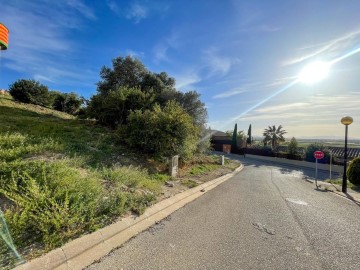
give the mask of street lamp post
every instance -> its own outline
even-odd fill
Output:
[[[341,122],[344,126],[345,124],[345,142],[344,161],[344,169],[342,187],[342,192],[345,193],[347,192],[347,178],[346,174],[347,168],[347,148],[348,130],[348,126],[353,123],[353,118],[349,116],[346,116],[341,119]]]

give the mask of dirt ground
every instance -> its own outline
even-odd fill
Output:
[[[207,182],[232,172],[237,167],[241,164],[237,162],[233,161],[234,162],[231,166],[227,166],[221,167],[215,170],[199,175],[190,175],[188,174],[182,177],[175,178],[171,180],[166,182],[163,188],[161,195],[157,200],[158,201],[168,198],[177,194],[185,191],[191,188],[202,184],[203,183]]]

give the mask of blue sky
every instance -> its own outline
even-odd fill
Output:
[[[0,88],[7,89],[9,84],[20,78],[35,79],[55,90],[67,92],[74,91],[88,98],[95,93],[100,70],[103,65],[110,66],[113,57],[131,55],[138,58],[152,71],[157,72],[165,71],[176,79],[177,87],[180,91],[196,90],[200,92],[209,112],[209,124],[213,129],[232,130],[235,123],[245,131],[251,123],[254,135],[260,135],[268,125],[283,125],[288,132],[288,137],[343,136],[344,128],[340,123],[340,118],[345,115],[353,116],[354,120],[349,133],[350,137],[360,138],[360,53],[354,53],[360,45],[359,1],[314,0],[230,1],[223,0],[123,1],[108,0],[100,1],[71,0],[57,1],[34,0],[0,0],[1,13],[0,21],[10,29],[9,50],[1,52],[0,73]],[[331,68],[327,78],[314,84],[308,85],[299,82],[287,88],[307,64],[316,61],[337,61]],[[349,52],[353,54],[340,59]]]

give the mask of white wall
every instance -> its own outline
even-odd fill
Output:
[[[249,158],[259,160],[269,161],[288,165],[297,166],[316,169],[316,164],[311,162],[303,161],[293,160],[282,158],[272,157],[260,156],[256,155],[246,154],[246,158]],[[341,166],[336,165],[332,165],[331,169],[333,173],[334,172],[343,173],[344,168]],[[318,169],[321,170],[329,171],[330,169],[330,165],[328,164],[322,164],[318,163]]]

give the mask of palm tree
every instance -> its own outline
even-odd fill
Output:
[[[286,132],[280,124],[277,129],[275,125],[271,126],[273,127],[270,126],[266,129],[264,130],[263,134],[264,138],[263,142],[267,145],[269,143],[271,143],[272,148],[274,149],[278,146],[280,142],[284,142],[285,141],[285,137],[284,139],[283,135],[288,132]]]

